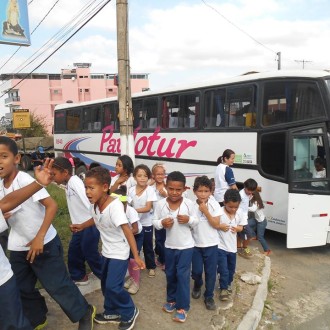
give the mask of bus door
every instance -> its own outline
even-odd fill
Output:
[[[294,248],[325,245],[329,237],[330,227],[330,223],[329,218],[330,214],[329,173],[329,145],[326,127],[320,126],[317,127],[313,126],[302,129],[289,131],[289,148],[288,165],[289,181],[287,235],[287,248]]]

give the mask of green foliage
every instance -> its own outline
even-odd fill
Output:
[[[31,122],[31,128],[24,130],[24,137],[43,137],[48,136],[47,126],[46,122],[45,117],[43,117],[32,113],[30,114]]]

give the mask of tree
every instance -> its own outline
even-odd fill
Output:
[[[31,124],[31,128],[27,129],[25,129],[22,133],[24,137],[44,137],[49,136],[47,129],[47,125],[46,122],[45,117],[31,113],[30,114]]]

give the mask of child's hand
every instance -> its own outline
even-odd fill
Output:
[[[128,175],[126,174],[122,176],[121,176],[117,179],[117,183],[120,184],[121,184],[127,181],[128,179]]]
[[[142,260],[139,256],[135,258],[135,261],[138,265],[138,269],[145,269],[146,267],[146,266],[143,260]],[[134,268],[134,270],[138,270],[136,269]]]
[[[230,231],[233,233],[237,233],[239,231],[238,228],[239,227],[230,227]]]
[[[189,216],[187,215],[177,215],[178,223],[181,224],[185,224],[189,222]]]
[[[166,218],[161,221],[161,222],[163,226],[163,228],[167,228],[167,229],[172,227],[174,223],[174,220],[171,218]]]
[[[53,175],[52,174],[52,167],[54,160],[52,159],[46,158],[45,163],[44,161],[43,169],[41,169],[41,166],[36,167],[35,170],[35,177],[37,181],[41,184],[46,186],[52,182]]]
[[[162,188],[158,190],[160,195],[163,197],[167,197],[167,193],[164,188]]]
[[[219,227],[219,229],[225,232],[228,232],[230,230],[230,226],[227,224],[221,223]]]
[[[200,204],[199,202],[199,209],[204,215],[208,210],[207,206],[205,202],[201,202]]]
[[[71,232],[76,233],[81,231],[85,229],[84,228],[83,224],[72,224],[68,227],[70,227]]]
[[[4,217],[7,222],[9,218],[10,218],[12,214],[11,212],[7,212],[3,214]]]
[[[35,257],[42,253],[43,253],[44,242],[44,238],[42,236],[38,236],[38,234],[34,239],[27,244],[25,245],[28,247],[30,247],[30,249],[27,255],[26,260],[30,261],[32,264],[35,258]]]

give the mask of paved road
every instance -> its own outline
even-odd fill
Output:
[[[265,316],[260,325],[259,329],[269,329],[330,330],[330,245],[319,247],[299,249],[286,249],[286,236],[275,232],[267,232],[266,237],[273,252],[271,256],[272,268],[272,272],[270,285],[271,291],[267,299],[269,303],[270,310],[266,311]],[[253,245],[259,243],[253,241]]]

